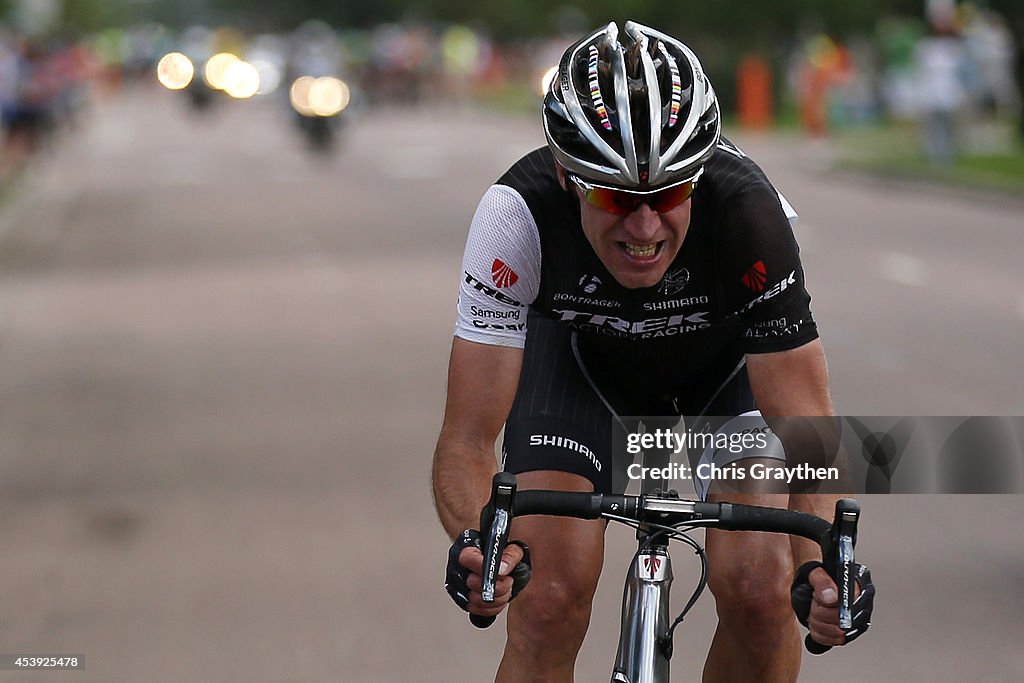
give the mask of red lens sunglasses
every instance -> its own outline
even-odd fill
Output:
[[[657,213],[665,213],[679,206],[692,196],[697,182],[703,173],[702,167],[694,176],[664,188],[646,192],[629,191],[617,188],[592,184],[573,174],[567,173],[567,177],[580,188],[587,202],[598,208],[616,215],[625,216],[633,212],[642,204],[647,204]]]

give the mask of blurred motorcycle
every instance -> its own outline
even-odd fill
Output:
[[[293,82],[290,91],[290,102],[297,115],[297,122],[311,150],[324,153],[331,151],[342,124],[341,115],[351,102],[351,91],[348,85],[340,79],[330,76],[315,77],[302,75]]]
[[[217,93],[201,78],[195,78],[185,88],[191,108],[198,112],[205,112],[214,104]]]

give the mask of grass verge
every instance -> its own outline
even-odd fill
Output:
[[[953,163],[944,166],[931,163],[924,152],[921,132],[915,125],[902,125],[879,128],[849,130],[838,136],[839,166],[845,170],[867,173],[879,177],[888,177],[932,183],[974,190],[987,191],[1024,198],[1024,145],[1008,126],[969,131],[958,140],[960,152]]]

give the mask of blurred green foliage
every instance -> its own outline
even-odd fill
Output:
[[[800,27],[824,30],[840,35],[868,30],[881,15],[894,12],[921,15],[922,0],[861,0],[849,3],[823,2],[816,0],[774,0],[758,3],[741,0],[712,0],[708,2],[666,3],[655,0],[591,0],[585,3],[554,4],[546,0],[479,0],[474,3],[457,3],[445,0],[263,0],[256,12],[250,0],[209,0],[207,12],[231,14],[243,21],[273,22],[286,27],[310,18],[318,18],[340,26],[364,26],[383,21],[410,19],[464,22],[487,26],[496,35],[517,38],[551,34],[562,28],[567,14],[580,18],[583,25],[571,27],[579,32],[612,20],[632,19],[680,33],[708,34],[747,44],[771,41]]]
[[[949,167],[937,167],[929,163],[921,153],[889,154],[873,158],[860,158],[841,161],[837,168],[863,174],[877,181],[892,179],[947,187],[951,190],[964,190],[990,193],[1019,199],[1024,191],[1024,156],[1018,148],[1015,153],[964,155]]]
[[[479,0],[473,4],[441,0],[261,0],[258,4],[248,0],[62,0],[65,26],[84,31],[144,21],[159,21],[179,28],[195,24],[233,24],[250,31],[290,30],[307,19],[320,19],[340,28],[365,27],[387,21],[453,22],[468,23],[488,30],[495,38],[512,40],[561,33],[578,34],[607,22],[632,19],[660,28],[698,45],[770,50],[802,33],[823,31],[840,38],[871,32],[879,19],[891,14],[923,16],[924,0],[858,0],[854,2],[822,2],[818,0],[769,0],[755,4],[746,0],[719,0],[667,3],[657,0],[589,0],[585,2],[553,3],[548,0]],[[1007,16],[1019,37],[1024,29],[1024,2],[1020,0],[986,0],[982,2]],[[8,16],[14,0],[0,0],[0,16]]]
[[[450,22],[465,23],[480,28],[501,42],[562,34],[573,37],[610,21],[636,20],[680,37],[697,51],[709,73],[723,84],[719,93],[726,108],[732,106],[731,76],[744,55],[756,50],[777,64],[790,52],[798,36],[826,32],[838,37],[872,32],[880,17],[899,12],[918,17],[922,11],[922,0],[860,0],[851,3],[821,2],[817,0],[773,0],[756,4],[745,0],[667,3],[655,0],[590,0],[585,3],[553,3],[548,0],[480,0],[471,4],[432,0],[263,0],[257,13],[249,0],[209,0],[204,12],[252,29],[291,28],[310,18],[319,18],[339,28],[369,26],[384,21]]]
[[[923,0],[860,0],[851,3],[825,2],[818,0],[772,0],[755,4],[744,0],[716,0],[688,3],[666,3],[655,0],[592,0],[575,3],[554,4],[546,0],[479,0],[474,3],[458,3],[445,0],[264,0],[256,4],[248,0],[63,0],[65,20],[74,27],[91,28],[151,19],[181,27],[197,23],[231,22],[256,30],[289,29],[307,19],[318,18],[340,27],[364,27],[382,22],[406,20],[460,22],[486,27],[495,35],[514,39],[554,33],[564,29],[577,33],[612,20],[633,19],[680,34],[713,36],[749,46],[767,45],[800,29],[824,30],[839,36],[870,30],[878,18],[888,13],[922,14]],[[0,0],[0,14],[11,4],[11,0]],[[1020,0],[1005,0],[1001,3],[1013,8]]]
[[[236,26],[246,32],[290,30],[308,19],[320,19],[340,29],[369,27],[384,22],[453,22],[474,25],[501,42],[555,35],[575,36],[609,21],[637,20],[677,36],[695,48],[713,78],[733,73],[742,56],[757,51],[777,65],[800,38],[823,32],[841,40],[856,35],[872,35],[880,20],[893,15],[924,17],[925,0],[857,0],[853,2],[823,2],[819,0],[712,0],[668,3],[657,0],[594,0],[554,3],[549,0],[478,0],[472,4],[441,0],[262,0],[256,4],[250,0],[63,0],[63,29],[82,34],[112,26],[155,21],[179,28],[197,24]],[[975,0],[974,5],[991,7],[1007,18],[1018,45],[1024,46],[1024,0]],[[0,20],[9,18],[18,0],[0,0]],[[1017,75],[1019,86],[1024,92],[1024,49],[1018,49]],[[728,106],[733,94],[724,88],[720,94]]]

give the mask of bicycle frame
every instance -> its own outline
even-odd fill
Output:
[[[669,656],[659,636],[668,632],[670,615],[669,598],[673,575],[667,545],[658,544],[641,551],[637,554],[629,570],[615,665],[611,679],[612,683],[669,683]]]
[[[637,531],[638,550],[628,570],[620,627],[620,634],[611,683],[665,683],[669,682],[670,654],[659,638],[669,630],[670,591],[673,576],[667,538],[655,544],[648,533]],[[643,479],[640,492],[645,495],[653,493],[657,485],[653,479]],[[648,463],[651,453],[644,453],[644,466],[662,463]]]

